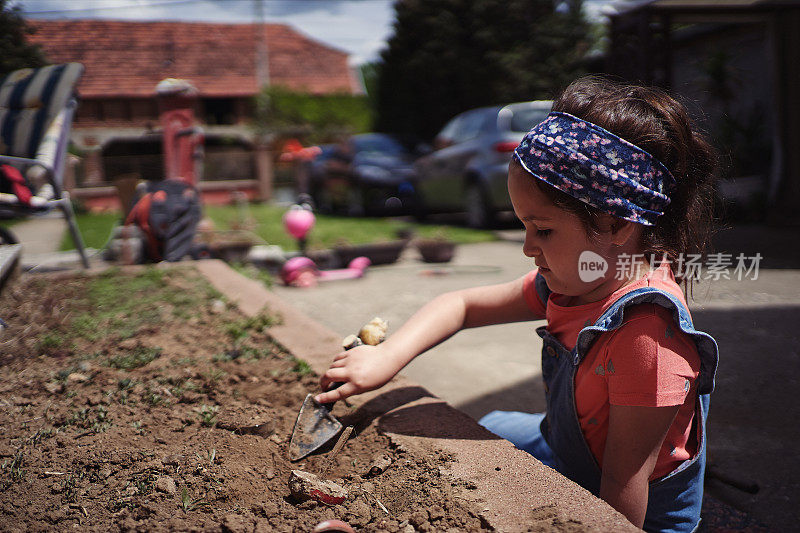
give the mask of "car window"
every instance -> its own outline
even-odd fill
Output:
[[[369,152],[396,155],[401,155],[404,151],[403,146],[390,137],[381,135],[366,135],[353,138],[353,144],[356,152]]]
[[[443,140],[452,141],[454,140],[454,136],[459,127],[461,122],[464,117],[463,115],[458,115],[445,125],[444,127],[436,137]]]
[[[516,109],[512,110],[512,115],[509,124],[509,130],[516,132],[528,132],[531,128],[545,119],[550,111],[543,109],[538,109],[524,108],[522,109]]]
[[[460,143],[476,137],[480,133],[481,126],[484,122],[484,114],[479,111],[473,111],[464,115],[453,138],[453,142]]]

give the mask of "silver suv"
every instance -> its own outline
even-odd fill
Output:
[[[443,128],[434,140],[433,152],[419,159],[415,164],[418,175],[419,213],[423,218],[427,213],[450,212],[466,212],[466,224],[472,227],[486,227],[492,224],[498,211],[512,209],[507,189],[507,172],[512,153],[523,137],[532,127],[545,119],[551,108],[553,101],[533,101],[475,109],[457,115]]]

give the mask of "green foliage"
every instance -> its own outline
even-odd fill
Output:
[[[383,53],[377,92],[376,130],[430,139],[453,116],[470,108],[521,101],[552,98],[557,91],[583,72],[579,63],[592,45],[588,25],[581,15],[582,1],[573,0],[567,13],[554,13],[552,0],[410,0],[395,3],[396,17],[393,35]]]
[[[156,347],[152,347],[136,346],[130,353],[122,354],[111,357],[108,361],[108,366],[115,368],[129,371],[146,365],[153,361],[157,358],[161,356],[162,348]]]
[[[284,136],[302,136],[310,142],[324,142],[344,133],[358,133],[370,131],[372,123],[372,114],[367,97],[358,95],[341,94],[316,95],[292,90],[279,86],[268,86],[256,98],[256,126],[259,131]]]
[[[11,7],[9,0],[0,0],[0,74],[2,74],[26,67],[40,67],[46,64],[45,58],[39,46],[27,43],[27,36],[35,32],[26,22],[21,13],[21,5],[17,3]]]
[[[265,313],[261,313],[255,316],[242,319],[225,325],[225,331],[230,338],[234,341],[241,341],[249,336],[250,332],[263,333],[270,327],[280,322],[274,317]]]
[[[219,408],[218,406],[211,406],[203,404],[199,412],[200,417],[202,425],[206,427],[212,427],[216,425],[217,419],[217,415]]]
[[[313,370],[309,364],[309,363],[301,359],[295,357],[293,358],[294,366],[292,370],[300,376],[304,376],[313,374]]]
[[[200,498],[192,499],[187,490],[186,487],[182,487],[181,494],[181,506],[185,512],[189,512],[194,510],[200,507],[207,507],[209,504],[204,500]]]

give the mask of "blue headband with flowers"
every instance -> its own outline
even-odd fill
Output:
[[[558,189],[586,203],[614,216],[651,227],[670,203],[670,196],[676,188],[676,181],[667,168],[649,153],[597,125],[564,112],[551,112],[546,119],[533,128],[514,151],[514,157],[530,173]]]

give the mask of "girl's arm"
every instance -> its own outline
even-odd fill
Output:
[[[643,526],[648,501],[649,479],[654,470],[660,449],[670,427],[681,406],[647,407],[610,405],[609,426],[603,458],[600,497],[627,517],[629,521],[639,528]]]
[[[377,346],[362,346],[337,354],[329,370],[321,377],[320,384],[323,391],[333,382],[345,382],[342,386],[332,391],[317,395],[315,399],[321,403],[333,402],[383,386],[416,356],[437,345],[462,329],[494,324],[542,319],[530,310],[523,296],[524,276],[509,283],[461,290],[440,295],[417,311],[407,322],[384,342]]]

